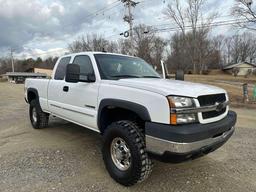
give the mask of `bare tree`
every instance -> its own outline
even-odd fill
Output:
[[[118,47],[116,43],[108,41],[103,37],[96,34],[92,34],[92,35],[83,36],[74,41],[70,44],[68,46],[69,51],[73,53],[77,52],[88,51],[103,51],[103,50],[111,52],[116,52],[118,51]]]
[[[224,43],[224,47],[222,51],[222,53],[225,58],[226,63],[225,64],[237,63],[246,61],[251,63],[256,62],[256,38],[253,34],[249,33],[244,33],[242,34],[233,36],[225,38]]]
[[[155,36],[154,32],[151,29],[144,25],[140,25],[134,28],[134,47],[136,56],[143,58],[147,61],[151,63],[152,63],[151,56],[151,52],[153,48],[153,43]],[[144,33],[147,32],[149,33]]]
[[[218,46],[220,46],[213,40],[208,38],[207,36],[208,32],[201,29],[196,32],[197,41],[198,45],[196,50],[193,52],[194,54],[193,58],[195,62],[196,63],[197,63],[198,72],[202,74],[203,73],[209,69],[218,68],[220,63],[221,57],[221,53]],[[183,39],[184,39],[182,34],[181,33],[177,33],[172,37],[171,42],[171,53],[168,58],[167,61],[168,67],[172,72],[172,70],[183,69],[185,72],[190,73],[192,72],[194,63],[191,62],[191,58],[187,56],[192,53],[191,52],[191,45],[194,39],[193,38],[194,36],[192,32],[188,32],[185,36],[186,40],[186,44],[182,44]]]
[[[134,54],[137,56],[142,58],[153,65],[159,68],[160,68],[160,60],[163,59],[163,55],[166,45],[166,44],[165,40],[160,37],[157,36],[152,28],[145,25],[139,25],[135,27],[134,28],[134,49],[131,53],[130,47],[129,40],[123,40],[119,41],[119,45],[120,47],[121,53],[126,54]]]
[[[166,48],[167,43],[166,42],[165,40],[159,37],[155,37],[153,40],[153,47],[151,53],[152,60],[152,64],[158,68],[156,69],[161,69],[161,60],[163,60],[163,55]]]
[[[250,33],[247,35],[245,36],[249,39],[247,41],[249,45],[248,48],[248,54],[247,52],[248,61],[251,63],[256,63],[256,39],[255,35],[254,35]]]
[[[237,63],[241,61],[240,58],[240,54],[241,40],[239,36],[240,35],[234,35],[232,38],[232,42],[231,46],[232,50],[231,54],[232,60],[231,59],[232,63]]]
[[[0,74],[5,74],[6,72],[10,72],[11,70],[10,60],[7,58],[3,58],[1,59],[0,60]]]
[[[215,37],[214,36],[212,42],[215,49],[219,55],[218,54],[219,60],[218,66],[220,69],[224,69],[223,68],[226,62],[225,51],[224,53],[225,49],[225,36],[223,35],[219,35]]]
[[[202,45],[202,41],[200,39],[205,38],[203,37],[209,33],[210,26],[213,20],[217,16],[216,12],[205,18],[202,8],[207,1],[205,0],[188,0],[184,1],[178,0],[174,0],[169,4],[165,13],[171,21],[175,23],[181,32],[182,36],[180,42],[183,47],[180,51],[185,57],[185,53],[190,57],[190,61],[193,66],[193,72],[196,73],[200,72],[204,66],[203,59],[201,52],[198,51]],[[188,41],[188,36],[190,39],[190,46],[186,45]],[[187,52],[184,48],[188,48],[191,50]],[[189,36],[187,35],[188,31],[192,31]],[[183,63],[185,62],[184,57],[181,57]]]
[[[130,47],[131,43],[130,45],[130,40],[124,39],[119,39],[118,44],[119,51],[120,53],[130,55],[131,53]]]
[[[139,25],[134,28],[134,35],[133,33],[134,43],[133,50],[131,50],[130,41],[127,39],[121,39],[117,42],[110,41],[106,39],[102,36],[95,35],[95,34],[91,35],[83,36],[79,38],[72,43],[68,45],[69,50],[73,53],[77,52],[88,51],[100,51],[104,50],[109,52],[113,52],[131,55],[134,54],[137,56],[142,58],[148,62],[155,66],[160,67],[160,61],[163,57],[163,55],[166,44],[165,40],[157,36],[156,35],[153,29],[145,25]]]
[[[39,57],[36,59],[31,58],[25,59],[15,59],[15,72],[24,72],[28,70],[29,69],[37,67],[42,68],[53,69],[54,66],[58,59],[57,57],[51,57],[47,58],[44,60]],[[9,58],[0,58],[0,74],[4,74],[7,72],[13,71],[12,70]]]
[[[179,33],[177,33],[173,35],[170,41],[170,52],[168,55],[167,62],[166,60],[167,66],[169,71],[173,71],[179,69],[181,69],[187,72],[189,72],[192,67],[193,67],[189,57],[187,57],[188,53],[187,53],[189,49],[184,46],[188,45],[184,43],[184,38],[183,34]]]
[[[232,7],[232,14],[237,17],[243,19],[244,19],[248,22],[244,23],[242,22],[237,24],[243,28],[247,28],[252,30],[256,30],[256,6],[253,7],[252,0],[236,0],[236,4]]]
[[[167,9],[165,13],[169,18],[175,22],[182,32],[182,33],[185,37],[186,32],[186,28],[185,21],[187,17],[186,10],[180,4],[180,0],[174,0],[173,2],[172,0],[170,4],[168,4]]]

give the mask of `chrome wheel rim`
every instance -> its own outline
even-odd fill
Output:
[[[35,106],[32,110],[32,116],[33,122],[37,122],[37,114]]]
[[[131,154],[130,150],[127,145],[125,141],[121,138],[118,137],[118,138],[113,139],[112,143],[111,144],[110,150],[111,152],[111,156],[112,160],[117,168],[122,171],[125,171],[129,169],[131,164]]]

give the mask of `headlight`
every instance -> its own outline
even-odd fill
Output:
[[[196,107],[192,98],[183,97],[175,96],[169,96],[168,99],[171,111],[170,119],[170,123],[173,125],[182,124],[193,123],[197,121],[197,114],[195,113],[188,113],[182,114],[176,113],[176,110],[174,109],[187,108],[191,108]]]
[[[175,96],[172,96],[168,97],[169,102],[170,106],[170,107],[177,108],[192,107],[193,107],[194,103],[192,99],[191,98],[181,97]]]

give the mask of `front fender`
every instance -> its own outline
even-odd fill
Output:
[[[101,124],[100,119],[101,121],[102,112],[105,107],[117,107],[132,111],[135,113],[144,121],[150,122],[151,120],[150,115],[147,109],[147,108],[142,105],[136,103],[123,100],[115,99],[104,99],[100,102],[99,106],[98,111],[97,123],[100,130],[101,130]]]

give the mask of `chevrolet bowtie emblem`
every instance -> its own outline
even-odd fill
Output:
[[[224,104],[222,103],[215,102],[217,103],[215,103],[216,107],[216,111],[219,112],[224,108]]]

